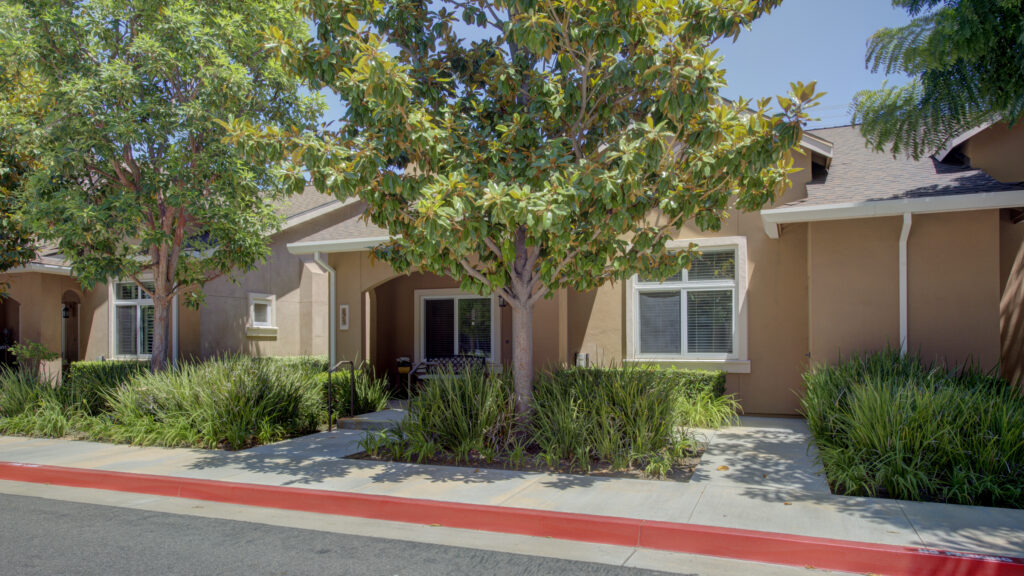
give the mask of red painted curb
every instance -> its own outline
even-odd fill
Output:
[[[0,479],[205,500],[262,507],[342,515],[394,521],[654,549],[822,569],[901,576],[936,575],[1024,576],[1024,559],[995,555],[963,553],[934,549],[874,544],[758,531],[592,515],[310,489],[6,462],[0,462]]]

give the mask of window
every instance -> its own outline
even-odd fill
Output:
[[[662,282],[639,277],[634,281],[634,356],[641,358],[724,360],[738,357],[737,303],[740,292],[737,271],[737,247],[707,246],[692,258],[691,267]]]
[[[496,362],[496,316],[494,299],[444,290],[417,290],[418,323],[417,346],[419,358],[442,358],[457,355],[472,355],[485,357],[491,362]]]
[[[153,339],[153,322],[154,312],[153,303],[149,296],[134,283],[116,283],[113,288],[114,304],[113,341],[115,355],[121,357],[142,357],[151,355]],[[147,288],[152,289],[152,284],[147,283]]]
[[[275,326],[275,310],[274,312],[275,298],[273,295],[256,294],[249,294],[249,326],[257,328],[270,328]]]

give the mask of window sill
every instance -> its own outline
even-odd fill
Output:
[[[276,339],[278,334],[278,327],[264,327],[246,326],[246,337],[257,339]]]
[[[715,360],[648,358],[631,358],[625,360],[625,362],[641,364],[647,364],[663,366],[671,366],[688,369],[721,370],[728,373],[749,374],[751,371],[751,364],[749,360]]]

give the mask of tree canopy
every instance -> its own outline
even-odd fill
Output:
[[[25,55],[24,40],[24,13],[15,7],[0,3],[0,22],[20,22],[15,26],[6,26],[0,29],[0,273],[31,261],[36,252],[36,241],[25,220],[24,180],[36,162],[32,146],[17,145],[19,141],[26,143],[32,140],[19,130],[34,129],[42,115],[39,101],[42,85],[37,75],[23,65],[22,59]],[[0,284],[0,297],[5,287]]]
[[[281,188],[270,166],[247,162],[235,146],[225,141],[221,118],[236,117],[269,124],[309,129],[320,115],[322,99],[302,94],[298,83],[264,47],[271,29],[277,37],[300,43],[308,37],[308,27],[289,0],[1,0],[24,16],[1,26],[23,25],[28,50],[22,63],[42,80],[41,100],[46,113],[31,142],[37,163],[27,181],[35,232],[57,242],[85,286],[115,278],[133,281],[154,303],[152,349],[137,352],[151,352],[154,370],[162,367],[168,353],[169,307],[177,295],[198,303],[204,282],[237,269],[248,270],[266,257],[266,236],[278,224],[269,201]]]
[[[905,9],[914,19],[904,27],[879,29],[868,41],[866,64],[873,72],[902,73],[912,77],[904,86],[884,86],[880,89],[860,91],[853,101],[853,119],[873,147],[919,158],[941,149],[952,138],[987,122],[1004,120],[1013,123],[1024,117],[1024,4],[1019,0],[893,0],[893,5]]]
[[[726,80],[712,42],[736,35],[778,1],[615,0],[311,0],[307,15],[315,24],[315,38],[308,42],[276,41],[281,56],[315,88],[330,88],[347,104],[343,118],[332,128],[312,134],[236,121],[230,127],[255,157],[275,158],[283,152],[297,160],[290,172],[296,187],[302,185],[307,170],[317,187],[344,197],[357,195],[367,202],[369,218],[396,238],[375,253],[401,272],[413,268],[460,279],[463,289],[502,296],[513,309],[513,368],[519,413],[529,412],[532,371],[532,312],[537,301],[564,287],[586,290],[643,271],[647,276],[667,277],[689,263],[689,250],[671,253],[664,248],[673,230],[692,218],[704,229],[717,229],[730,209],[754,210],[771,201],[786,184],[792,161],[785,154],[799,142],[805,107],[816,98],[813,85],[794,85],[794,94],[778,100],[781,112],[769,113],[769,100],[727,102],[718,95]]]

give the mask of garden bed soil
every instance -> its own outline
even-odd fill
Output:
[[[398,462],[483,469],[511,470],[525,472],[568,474],[586,476],[659,480],[682,482],[689,482],[705,450],[701,448],[688,454],[682,461],[677,463],[664,477],[648,477],[640,467],[614,470],[610,462],[596,461],[591,462],[589,472],[581,471],[578,466],[572,466],[569,461],[560,461],[557,466],[551,467],[535,455],[530,455],[517,465],[513,465],[509,460],[496,457],[489,461],[477,452],[471,452],[468,461],[456,461],[452,456],[439,456],[421,461],[412,462],[383,456],[375,457],[365,452],[351,455],[346,458],[384,462]]]

